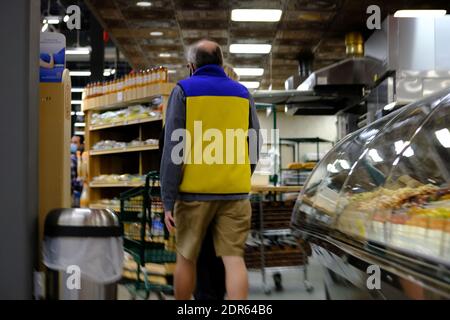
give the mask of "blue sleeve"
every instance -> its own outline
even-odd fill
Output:
[[[255,171],[258,160],[259,162],[260,152],[263,142],[262,135],[260,131],[260,125],[254,101],[251,94],[249,98],[250,103],[249,124],[249,129],[251,129],[249,135],[249,156],[251,164],[251,174]]]
[[[162,155],[160,171],[162,200],[166,211],[172,211],[178,195],[178,190],[182,175],[182,164],[177,164],[172,161],[171,156],[173,148],[181,141],[172,141],[171,137],[173,132],[178,129],[185,129],[186,121],[186,105],[184,93],[180,86],[177,85],[173,90],[169,98],[165,116],[165,122],[164,143]]]

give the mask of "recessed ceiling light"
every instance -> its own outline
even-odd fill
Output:
[[[270,52],[272,46],[269,44],[231,44],[229,50],[232,53],[256,54],[266,54]]]
[[[394,13],[394,17],[401,18],[405,18],[430,17],[434,17],[445,16],[446,14],[446,10],[399,10]]]
[[[70,71],[70,76],[89,76],[91,75],[91,71]]]
[[[90,49],[88,48],[73,48],[71,49],[66,49],[66,55],[89,55],[90,53]]]
[[[255,89],[259,88],[260,84],[260,82],[258,81],[240,81],[240,83],[249,89]]]
[[[234,68],[233,70],[240,76],[262,76],[264,72],[264,69],[262,68],[257,68],[253,67],[251,68]]]
[[[171,57],[171,54],[169,53],[161,53],[160,52],[159,57]]]
[[[44,20],[46,20],[48,24],[59,24],[60,22],[60,17],[54,16],[48,16],[50,17],[46,17],[46,19]]]
[[[282,14],[282,10],[274,9],[236,9],[231,12],[231,21],[250,22],[278,22],[280,19]]]
[[[136,3],[137,6],[144,7],[148,7],[152,5],[152,3],[147,1],[140,1]]]
[[[149,35],[154,36],[162,36],[163,34],[163,32],[159,31],[154,31],[149,33],[151,34]]]

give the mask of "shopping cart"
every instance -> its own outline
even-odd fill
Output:
[[[158,172],[150,172],[146,177],[144,186],[131,189],[125,192],[120,195],[120,219],[124,227],[124,246],[125,252],[129,254],[134,261],[135,270],[128,271],[128,277],[123,278],[122,283],[129,291],[133,300],[138,296],[147,300],[151,292],[156,293],[160,299],[164,299],[166,294],[173,294],[173,277],[170,275],[152,271],[147,268],[147,264],[168,264],[175,263],[176,259],[176,255],[174,245],[174,238],[170,235],[164,224],[164,214],[161,201],[159,177]],[[163,280],[156,283],[154,279]],[[129,276],[134,273],[135,275]]]

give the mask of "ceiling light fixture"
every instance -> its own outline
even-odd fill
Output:
[[[84,88],[71,88],[71,92],[80,93],[82,93],[84,90]]]
[[[71,100],[71,104],[74,105],[81,105],[82,104],[82,100]]]
[[[91,71],[70,71],[70,76],[78,76],[82,77],[83,76],[91,76]]]
[[[160,52],[159,57],[165,57],[163,58],[167,57],[171,57],[171,54],[169,53],[161,53]]]
[[[264,72],[264,70],[263,68],[259,68],[253,67],[248,68],[242,67],[244,68],[234,68],[234,71],[240,76],[262,76]]]
[[[63,19],[64,22],[68,22],[69,20],[69,16],[67,15],[65,15]]]
[[[82,47],[78,48],[66,49],[66,55],[89,55],[90,53],[90,48],[84,47],[86,48],[80,48]]]
[[[154,36],[162,36],[163,34],[163,32],[159,31],[154,31],[149,33],[151,34],[149,35]]]
[[[270,52],[272,47],[270,44],[231,44],[228,50],[232,53],[255,54],[266,54]]]
[[[46,17],[45,21],[46,20],[47,22],[45,23],[52,24],[59,24],[60,22],[60,17],[54,16],[50,17]]]
[[[436,17],[445,16],[446,14],[446,10],[399,10],[394,13],[394,17],[399,18],[409,18],[428,17]]]
[[[85,123],[74,123],[74,126],[77,127],[85,127]]]
[[[277,22],[281,20],[282,10],[274,9],[235,9],[231,11],[231,20],[241,22]]]
[[[442,129],[434,132],[436,137],[444,148],[450,148],[450,133],[449,129],[445,128]]]
[[[391,109],[395,108],[396,104],[396,102],[392,102],[390,103],[386,105],[385,105],[383,109],[386,111],[393,110]]]
[[[168,70],[169,75],[170,74],[174,74],[178,71],[171,69],[173,70]]]
[[[41,31],[41,32],[45,32],[48,28],[48,24],[46,23],[45,23],[42,28]]]
[[[249,89],[255,89],[259,88],[260,84],[260,82],[258,81],[240,81],[240,83]]]
[[[140,1],[136,3],[137,6],[142,7],[149,7],[153,4],[151,2],[145,1]]]

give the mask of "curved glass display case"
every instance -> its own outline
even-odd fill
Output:
[[[312,173],[296,203],[292,219],[293,228],[309,239],[320,239],[323,246],[324,241],[345,249],[347,255],[353,255],[356,251],[372,260],[378,260],[383,266],[395,267],[406,275],[426,276],[439,284],[439,292],[450,295],[450,92],[448,90],[407,106],[344,138],[325,156]]]

